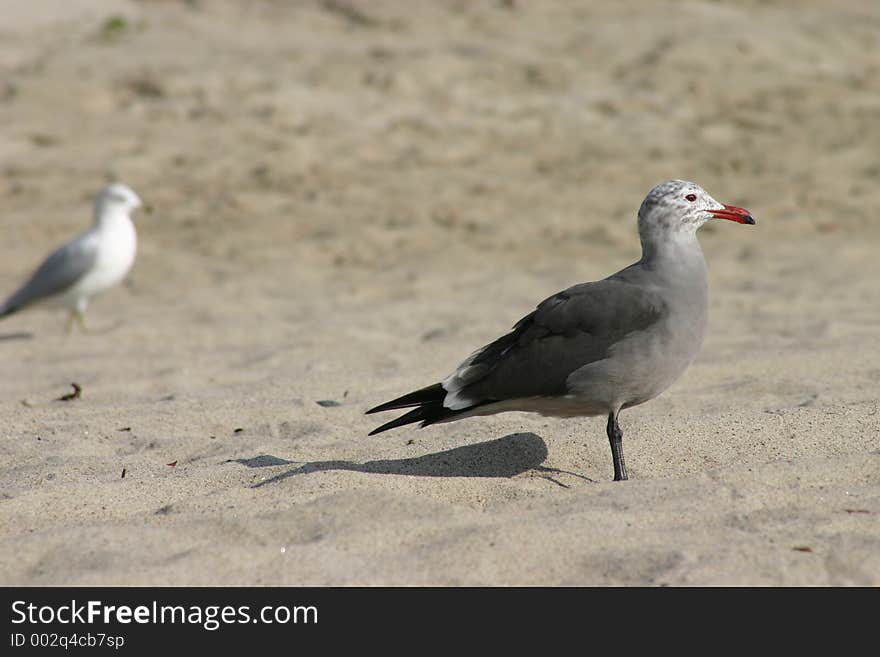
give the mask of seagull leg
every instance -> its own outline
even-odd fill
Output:
[[[620,481],[628,479],[622,446],[622,440],[623,434],[617,422],[617,411],[609,413],[607,428],[607,434],[610,442],[613,460],[614,472],[614,481]]]
[[[85,324],[84,317],[84,313],[78,309],[75,309],[71,311],[65,326],[65,331],[67,335],[72,335],[75,326],[79,326],[82,333],[87,333],[89,332]]]
[[[80,330],[84,334],[90,333],[88,332],[85,322],[84,317],[88,304],[88,297],[81,297],[77,299],[75,306],[72,311],[71,322],[71,329],[74,322],[79,325]]]

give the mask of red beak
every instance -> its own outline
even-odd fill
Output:
[[[748,210],[740,207],[729,205],[724,205],[724,209],[720,210],[710,210],[710,213],[716,218],[729,220],[744,224],[754,225],[756,223],[754,219],[751,215]]]

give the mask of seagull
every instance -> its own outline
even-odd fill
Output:
[[[412,408],[403,415],[374,429],[369,435],[417,422],[423,426],[510,411],[534,412],[545,416],[566,417],[607,415],[607,435],[611,448],[615,482],[628,479],[618,418],[621,410],[652,400],[675,382],[695,359],[702,344],[708,316],[708,289],[706,264],[695,232],[710,219],[723,219],[754,226],[753,216],[743,208],[719,203],[696,183],[673,179],[656,186],[649,192],[638,211],[638,228],[642,249],[642,259],[603,280],[575,285],[544,300],[506,334],[474,352],[443,380],[367,410],[367,414],[397,409]]]
[[[85,331],[84,314],[91,297],[119,283],[129,271],[135,259],[137,244],[136,231],[129,214],[143,204],[136,193],[126,185],[115,183],[105,187],[97,194],[94,205],[94,224],[90,229],[58,248],[50,254],[23,285],[0,305],[0,318],[13,314],[35,303],[45,301],[69,309],[70,313],[67,329],[69,333],[77,321]]]

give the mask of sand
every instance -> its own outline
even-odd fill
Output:
[[[128,283],[94,300],[87,317],[92,333],[64,335],[64,314],[37,307],[0,323],[0,585],[880,585],[880,222],[880,13],[875,2],[611,2],[222,2],[1,1],[0,6],[0,196],[3,232],[0,284],[10,292],[55,244],[89,225],[93,193],[111,177],[127,182],[156,210],[136,217],[141,249]],[[367,431],[393,415],[364,416],[366,408],[443,377],[474,349],[501,334],[542,299],[571,284],[601,278],[639,258],[635,211],[650,186],[670,178],[694,179],[719,200],[751,209],[759,225],[710,224],[700,234],[710,271],[710,327],[701,355],[684,377],[660,397],[620,416],[631,481],[614,484],[603,418],[560,420],[516,413],[367,437]],[[82,387],[81,399],[57,402],[74,381]]]

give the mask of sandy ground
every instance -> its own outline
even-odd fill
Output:
[[[3,231],[0,283],[10,292],[54,244],[89,225],[92,194],[112,176],[127,182],[157,209],[153,216],[137,215],[140,252],[129,282],[94,301],[87,318],[94,333],[63,335],[64,314],[34,308],[0,324],[0,583],[8,585],[516,585],[880,585],[880,222],[880,10],[874,0],[838,2],[564,2],[229,2],[0,0],[0,203]],[[668,178],[694,179],[720,200],[751,209],[756,228],[718,221],[700,233],[711,274],[711,326],[700,358],[662,397],[621,415],[631,481],[614,484],[603,419],[559,420],[516,413],[367,438],[366,432],[392,415],[365,417],[366,408],[442,377],[475,348],[502,333],[544,297],[575,283],[603,277],[639,257],[634,213],[649,187]],[[73,381],[83,386],[81,399],[60,403]]]

